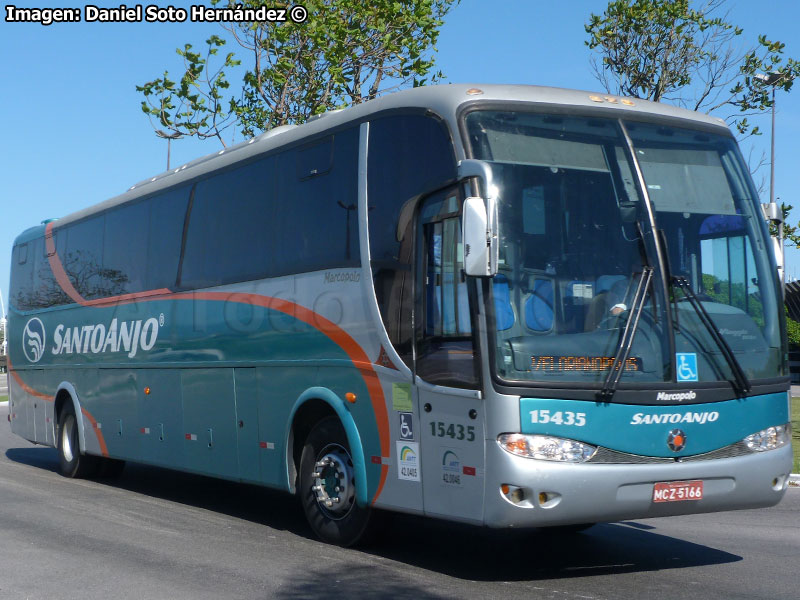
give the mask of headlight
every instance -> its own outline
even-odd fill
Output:
[[[791,425],[788,423],[778,426],[770,427],[748,436],[743,440],[749,449],[756,452],[761,452],[776,449],[784,446],[790,443],[791,435]]]
[[[528,458],[553,461],[578,463],[588,461],[598,449],[594,446],[573,440],[555,437],[538,435],[527,435],[515,433],[508,433],[498,436],[498,445],[509,453]]]

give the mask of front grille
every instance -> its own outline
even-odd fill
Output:
[[[676,457],[654,457],[631,454],[617,451],[599,446],[593,457],[587,461],[588,463],[609,464],[653,464],[683,462],[689,462],[730,458],[751,454],[752,452],[743,441],[706,453],[697,455]]]

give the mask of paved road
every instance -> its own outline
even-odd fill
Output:
[[[177,599],[350,597],[355,598],[505,598],[610,599],[656,598],[748,600],[798,597],[797,580],[800,558],[800,489],[791,489],[780,506],[766,510],[601,525],[564,540],[541,534],[505,534],[406,517],[393,517],[387,525],[383,544],[368,550],[345,550],[318,543],[311,535],[292,498],[268,490],[133,465],[114,483],[70,480],[58,476],[55,450],[31,445],[9,434],[6,405],[0,405],[0,599]]]

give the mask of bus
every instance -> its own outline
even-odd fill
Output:
[[[135,185],[114,199],[23,231],[13,244],[9,324],[11,431],[32,442],[57,447],[61,472],[68,477],[111,476],[131,461],[276,488],[297,495],[313,531],[324,541],[347,546],[357,543],[388,510],[497,528],[558,527],[573,531],[601,522],[771,506],[779,502],[788,486],[791,463],[787,346],[779,280],[766,226],[747,167],[727,126],[717,118],[638,99],[543,87],[448,85],[406,90],[319,117],[299,126],[283,126]]]

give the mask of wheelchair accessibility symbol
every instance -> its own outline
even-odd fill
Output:
[[[400,440],[414,440],[413,426],[412,413],[399,412],[400,422]]]
[[[681,382],[688,381],[698,381],[697,357],[695,353],[676,353],[677,373],[677,381]]]

